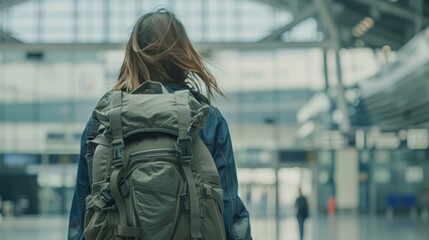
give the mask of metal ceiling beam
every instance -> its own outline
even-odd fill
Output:
[[[333,18],[332,14],[326,4],[326,0],[313,0],[315,6],[318,11],[318,12],[323,24],[327,31],[331,40],[337,42],[339,45],[339,39],[338,30]]]
[[[367,32],[360,37],[360,38],[364,39],[368,34],[370,37],[370,39],[375,39],[371,37],[376,37],[381,41],[386,42],[384,43],[390,45],[394,48],[400,48],[405,42],[404,43],[405,39],[402,36],[389,32],[380,28],[376,28],[378,29],[372,29]]]
[[[303,21],[315,15],[316,13],[316,9],[314,5],[310,5],[297,13],[292,21],[286,25],[276,30],[272,33],[266,37],[260,40],[261,42],[265,41],[269,41],[278,40],[282,34],[290,30]]]
[[[331,41],[316,42],[283,42],[277,41],[275,42],[224,42],[202,43],[196,43],[195,48],[200,51],[211,50],[225,50],[232,49],[243,50],[241,49],[250,50],[279,49],[284,48],[323,48],[325,49],[332,48],[336,45]],[[0,51],[6,51],[10,50],[19,51],[44,51],[46,50],[59,51],[86,50],[111,50],[124,49],[126,45],[117,43],[55,43],[35,44],[13,43],[2,43],[0,46]]]
[[[353,0],[353,1],[366,5],[370,7],[374,7],[379,10],[402,18],[411,21],[409,22],[413,22],[415,21],[416,13],[407,9],[397,6],[391,3],[386,2],[377,0],[376,1],[372,0]],[[429,18],[423,17],[421,22],[425,25],[429,24]]]
[[[366,34],[374,35],[377,33],[376,35],[381,36],[383,37],[376,37],[379,39],[384,38],[386,41],[383,42],[395,43],[393,44],[388,44],[393,47],[404,43],[404,36],[395,32],[386,29],[383,23],[383,27],[379,25],[379,22],[375,21],[374,25],[375,24],[373,28],[363,34],[363,36],[368,35]],[[344,19],[341,23],[341,25],[344,25],[346,30],[350,32],[350,37],[352,36],[351,32],[353,28],[354,27],[363,19],[363,15],[358,13],[355,11],[348,9],[346,11],[342,13],[343,19]],[[373,40],[375,39],[371,37],[369,39]],[[358,38],[362,38],[364,37],[360,37]]]
[[[11,42],[12,43],[21,43],[23,42],[13,37],[8,33],[7,33],[0,29],[0,43],[4,44],[4,43],[8,42],[7,43]]]
[[[10,7],[19,3],[27,1],[28,0],[5,0],[0,2],[0,10]]]
[[[399,43],[395,41],[388,38],[380,37],[369,32],[365,34],[360,38],[365,42],[370,43],[373,45],[381,47],[385,45],[389,45],[390,46],[394,49],[399,49],[402,45]]]
[[[415,0],[413,3],[415,4],[414,8],[416,9],[416,12],[414,20],[415,25],[414,34],[415,34],[419,33],[422,29],[423,21],[424,16],[423,13],[424,2],[421,0]]]
[[[291,5],[292,9],[296,9],[294,10],[301,8],[299,7],[300,5],[300,0],[289,0],[290,2],[290,7]],[[302,5],[302,0],[301,3]]]

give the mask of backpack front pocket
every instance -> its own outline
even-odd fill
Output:
[[[170,239],[174,229],[177,214],[180,209],[180,192],[183,180],[176,168],[173,164],[165,162],[151,162],[142,164],[133,170],[131,177],[131,185],[132,200],[134,205],[136,216],[147,237],[154,240],[161,239]]]

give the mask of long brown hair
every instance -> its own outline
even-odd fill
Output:
[[[178,85],[187,85],[197,91],[201,92],[201,82],[205,85],[206,91],[209,98],[213,96],[214,91],[223,95],[214,77],[203,63],[203,61],[190,42],[183,25],[175,16],[172,12],[162,8],[157,11],[146,14],[138,19],[133,29],[129,40],[126,47],[124,60],[119,73],[118,80],[114,88],[116,90],[131,91],[145,81],[149,80],[156,81],[162,81]]]

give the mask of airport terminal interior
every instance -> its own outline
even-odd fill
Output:
[[[124,48],[135,22],[141,15],[163,7],[173,11],[185,27],[190,39],[218,81],[226,97],[216,96],[213,104],[221,111],[229,125],[238,175],[239,195],[249,211],[253,240],[299,240],[295,203],[299,187],[308,200],[310,212],[304,230],[304,240],[428,240],[429,234],[429,1],[423,0],[73,0],[0,0],[0,240],[25,240],[66,239],[69,213],[74,191],[82,132],[97,102],[115,83],[124,55]]]

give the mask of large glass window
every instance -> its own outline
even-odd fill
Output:
[[[128,1],[112,0],[106,1],[96,0],[92,1],[74,0],[57,1],[53,0],[42,0],[38,1],[29,1],[13,6],[10,10],[1,12],[3,16],[7,15],[7,21],[3,21],[4,28],[10,30],[13,35],[26,42],[54,42],[58,43],[71,42],[83,43],[88,42],[107,42],[120,43],[125,41],[131,29],[133,22],[142,14],[163,7],[174,11],[188,29],[191,39],[198,42],[251,41],[259,40],[276,28],[280,27],[291,20],[291,14],[286,11],[273,8],[265,4],[252,1],[211,0],[207,1],[194,0],[188,1],[181,0],[175,1],[159,1],[155,0],[139,1]],[[311,27],[305,27],[313,31],[317,31]]]

